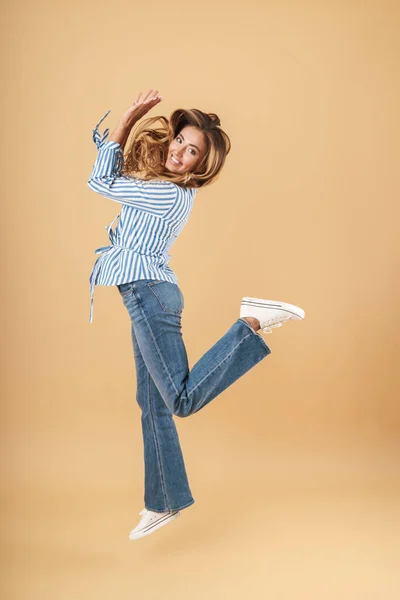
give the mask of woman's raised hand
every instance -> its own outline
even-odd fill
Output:
[[[150,89],[145,93],[139,92],[134,102],[123,115],[121,118],[121,122],[126,125],[127,124],[131,125],[137,121],[142,117],[152,108],[157,104],[162,101],[162,97],[158,95],[158,90],[154,90]]]

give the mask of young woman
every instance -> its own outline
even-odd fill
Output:
[[[291,304],[246,296],[242,298],[239,317],[226,332],[200,359],[190,371],[181,329],[181,317],[185,302],[176,275],[168,265],[170,259],[169,250],[189,218],[198,189],[215,182],[223,166],[231,145],[217,115],[194,109],[176,109],[169,117],[149,117],[135,129],[129,148],[124,155],[124,149],[130,132],[139,119],[162,100],[157,90],[149,90],[146,94],[139,93],[135,101],[123,115],[107,141],[108,129],[100,136],[98,127],[110,111],[106,113],[93,130],[93,139],[99,151],[88,184],[90,189],[120,204],[120,213],[107,228],[111,244],[94,251],[100,254],[93,267],[90,277],[90,323],[93,315],[93,298],[95,285],[116,285],[130,317],[133,349],[137,379],[137,401],[140,407],[144,449],[144,506],[139,523],[130,533],[130,539],[137,539],[155,531],[180,515],[180,511],[194,503],[173,416],[186,417],[197,412],[272,352],[258,331],[266,333],[290,320],[304,319],[304,310]],[[119,221],[114,231],[111,226],[118,217]],[[151,128],[159,120],[160,126]]]

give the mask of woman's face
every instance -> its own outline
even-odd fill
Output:
[[[183,174],[187,172],[195,172],[196,168],[203,158],[206,151],[206,142],[204,134],[200,130],[193,126],[185,126],[169,145],[167,159],[165,163],[167,170],[176,174]]]

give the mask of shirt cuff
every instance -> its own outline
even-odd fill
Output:
[[[109,132],[109,128],[105,129],[102,135],[100,133],[98,129],[99,126],[102,122],[108,115],[111,111],[110,108],[98,122],[95,127],[92,131],[92,137],[95,144],[98,150],[106,146],[108,148],[120,147],[120,143],[113,140],[107,140]]]

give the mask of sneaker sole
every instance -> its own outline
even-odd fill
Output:
[[[129,535],[129,539],[132,540],[138,539],[152,533],[161,527],[180,516],[180,511],[178,510],[169,515],[167,515],[152,523],[147,526],[142,530],[134,533],[132,531]]]
[[[245,306],[249,307],[258,308],[267,308],[278,309],[282,310],[291,314],[293,318],[298,319],[304,319],[305,311],[299,307],[291,304],[282,302],[262,299],[258,298],[250,297],[243,297],[241,303],[241,308]]]

